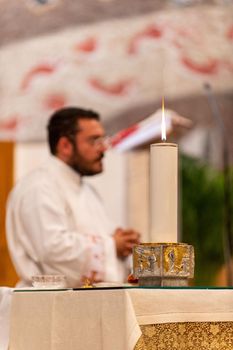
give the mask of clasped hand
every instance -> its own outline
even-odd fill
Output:
[[[116,246],[117,256],[121,258],[125,258],[132,253],[132,250],[133,246],[140,243],[140,235],[139,233],[132,229],[125,229],[117,228],[113,236]]]

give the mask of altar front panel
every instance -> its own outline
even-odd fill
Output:
[[[135,350],[198,350],[233,350],[233,322],[185,322],[183,323],[167,323],[141,326],[142,334],[135,347]]]
[[[9,350],[31,350],[33,345],[33,350],[78,350],[134,350],[152,350],[162,349],[181,350],[186,349],[213,350],[218,349],[233,350],[233,290],[222,289],[218,290],[178,289],[148,289],[136,288],[117,290],[47,291],[14,292],[12,303],[10,341]]]

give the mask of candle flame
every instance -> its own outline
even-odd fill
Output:
[[[166,123],[165,119],[164,106],[164,96],[162,99],[162,115],[161,130],[161,135],[162,141],[166,141]]]

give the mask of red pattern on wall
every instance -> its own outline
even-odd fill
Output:
[[[128,47],[128,52],[129,54],[133,54],[137,53],[138,48],[140,44],[144,39],[148,39],[157,40],[161,38],[163,33],[161,28],[155,25],[148,25],[144,30],[136,34],[131,40]]]
[[[186,57],[182,57],[181,60],[185,67],[196,73],[203,74],[212,75],[217,73],[218,71],[219,63],[218,61],[214,59],[210,59],[210,60],[206,62],[200,63],[195,62],[193,59]]]
[[[98,44],[97,43],[97,39],[93,37],[89,37],[82,41],[77,43],[74,47],[75,51],[81,52],[90,53],[94,52],[97,48]]]
[[[99,79],[94,78],[90,78],[89,81],[90,85],[95,89],[100,92],[103,93],[116,96],[123,96],[128,95],[129,91],[133,84],[133,80],[122,80],[115,83],[109,84],[108,84],[104,82]]]
[[[35,77],[43,75],[43,76],[47,76],[52,74],[56,71],[57,67],[55,64],[46,63],[43,63],[39,64],[30,70],[25,76],[22,81],[21,85],[21,89],[23,90],[27,89],[30,85],[32,81]]]
[[[22,119],[17,115],[12,115],[14,116],[9,116],[7,120],[0,121],[0,130],[3,131],[15,131],[18,127],[21,121],[20,119]]]
[[[52,93],[54,94],[48,94],[45,99],[44,102],[44,108],[54,110],[62,108],[67,104],[67,100],[64,94],[58,94]]]
[[[231,10],[220,11],[212,6],[206,6],[200,17],[200,11],[190,7],[181,11],[161,11],[135,18],[124,19],[70,28],[65,31],[27,41],[14,43],[9,47],[2,47],[0,55],[2,63],[0,69],[1,77],[0,130],[0,138],[10,134],[19,135],[20,140],[45,139],[43,128],[46,123],[46,116],[54,110],[70,104],[80,104],[98,110],[104,118],[110,118],[133,106],[150,104],[160,97],[162,90],[169,99],[199,92],[204,78],[220,91],[232,89],[233,60],[232,55],[233,28]],[[12,133],[8,130],[18,130]],[[45,114],[45,109],[50,112]],[[17,56],[17,67],[15,63]]]
[[[227,31],[226,36],[227,38],[233,41],[233,24]]]

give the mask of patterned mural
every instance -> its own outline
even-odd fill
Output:
[[[179,10],[173,9],[127,19],[114,20],[83,26],[77,26],[51,34],[32,38],[2,47],[0,54],[0,140],[44,140],[46,123],[49,115],[56,109],[68,105],[76,105],[95,109],[101,113],[104,121],[119,114],[129,107],[148,103],[163,98],[175,98],[201,93],[205,82],[209,82],[217,93],[233,90],[233,6],[222,7],[214,6],[202,6],[201,11],[198,7]]]

